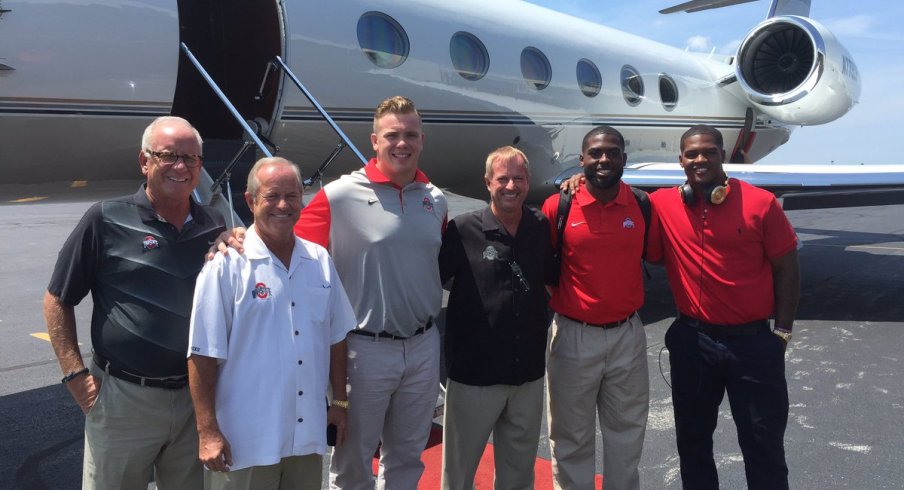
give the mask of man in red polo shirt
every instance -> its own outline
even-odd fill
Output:
[[[647,261],[664,263],[679,314],[664,337],[670,356],[674,414],[683,488],[696,490],[719,489],[718,476],[713,457],[712,433],[716,427],[719,406],[727,390],[742,452],[749,489],[788,489],[788,471],[784,456],[783,437],[787,422],[789,404],[784,369],[784,350],[789,340],[799,297],[799,270],[796,235],[773,194],[727,176],[722,167],[725,156],[721,132],[710,126],[693,126],[681,138],[679,161],[687,176],[687,183],[677,188],[661,189],[651,195],[654,213],[648,238]],[[775,316],[775,330],[770,330],[768,318]]]
[[[636,311],[642,306],[644,297],[641,265],[645,225],[643,214],[629,185],[620,182],[626,158],[623,136],[614,128],[602,125],[590,131],[583,140],[580,159],[585,181],[573,198],[563,236],[561,276],[559,286],[553,287],[550,305],[555,312],[547,369],[549,435],[552,457],[554,484],[557,489],[594,488],[596,416],[599,416],[603,443],[603,466],[606,488],[639,489],[638,468],[647,421],[649,389],[646,335]],[[557,193],[544,203],[543,210],[553,228],[553,241],[557,240],[555,227],[559,198]]]

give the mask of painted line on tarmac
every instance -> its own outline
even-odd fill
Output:
[[[8,201],[8,202],[13,203],[26,203],[38,201],[47,199],[47,196],[33,196],[31,197],[21,198]]]
[[[40,361],[12,366],[0,368],[0,373],[29,368],[41,366],[49,364],[55,364],[58,362],[56,358],[47,360]]]

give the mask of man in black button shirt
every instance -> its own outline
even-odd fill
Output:
[[[522,152],[512,147],[502,147],[487,157],[485,180],[492,201],[486,208],[456,217],[448,224],[439,258],[442,283],[453,278],[446,316],[445,351],[448,377],[445,407],[442,485],[444,489],[464,490],[473,488],[474,475],[489,436],[493,432],[497,488],[532,489],[535,460],[541,424],[547,329],[545,273],[550,260],[550,226],[543,214],[523,206],[529,187],[528,161]]]
[[[164,116],[153,121],[144,132],[138,161],[147,181],[136,194],[98,203],[90,208],[62,247],[43,303],[50,338],[64,375],[63,381],[86,416],[83,485],[85,489],[146,489],[152,470],[159,489],[202,488],[202,474],[198,454],[198,440],[187,382],[186,356],[191,306],[195,282],[210,243],[224,230],[224,220],[216,211],[193,202],[190,195],[199,181],[202,145],[199,133],[184,119]],[[78,346],[74,308],[90,291],[93,301],[91,336],[95,362],[87,370]]]

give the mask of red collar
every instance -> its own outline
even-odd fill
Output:
[[[601,205],[617,204],[624,206],[629,204],[628,197],[631,193],[624,182],[619,182],[619,192],[613,200]],[[583,189],[575,195],[576,202],[581,206],[588,206],[599,202],[586,188]],[[586,183],[581,182],[581,187],[586,187]]]
[[[376,165],[377,163],[377,158],[372,158],[365,167],[365,174],[369,180],[375,183],[390,184],[395,186],[395,184],[379,170]],[[415,175],[414,182],[424,183],[425,184],[429,183],[429,180],[425,174],[418,168]]]

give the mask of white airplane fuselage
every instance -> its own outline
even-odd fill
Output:
[[[855,65],[832,36],[829,40],[835,54],[824,56],[817,75],[833,84],[832,93],[842,92],[839,114],[809,116],[809,121],[783,120],[782,113],[751,101],[742,83],[732,81],[737,66],[726,57],[710,57],[687,52],[520,1],[352,0],[325,2],[255,2],[253,9],[227,0],[214,12],[187,0],[83,1],[0,0],[0,59],[0,171],[0,180],[7,183],[137,177],[136,155],[141,131],[153,117],[172,113],[190,119],[207,139],[238,139],[240,132],[179,51],[180,40],[201,53],[199,57],[245,118],[262,121],[267,135],[280,149],[279,154],[299,163],[305,176],[315,169],[339,140],[302,95],[276,71],[265,78],[268,60],[279,54],[366,157],[372,154],[369,141],[374,106],[390,95],[404,95],[416,101],[427,137],[420,165],[436,184],[461,194],[484,198],[483,170],[485,155],[498,146],[512,144],[524,150],[531,162],[532,199],[538,200],[551,192],[549,181],[578,162],[582,137],[593,125],[608,124],[624,132],[629,162],[675,162],[679,137],[691,124],[711,124],[723,131],[727,152],[740,143],[755,162],[788,140],[792,125],[834,119],[854,105],[860,92]],[[393,19],[407,35],[407,57],[395,68],[378,67],[362,49],[357,26],[361,17],[375,11]],[[483,43],[489,61],[485,75],[474,81],[460,74],[450,59],[450,40],[458,32],[468,33]],[[551,71],[547,86],[539,90],[527,81],[523,72],[522,50],[530,46],[546,55]],[[576,77],[576,66],[583,59],[598,67],[601,81],[597,96],[584,95]],[[634,68],[645,86],[634,105],[624,95],[622,72],[625,65]],[[347,151],[327,173],[332,178],[361,164]],[[663,104],[660,77],[672,79],[678,96],[674,105]],[[807,98],[794,93],[795,101],[768,104],[787,107],[789,114],[815,110],[794,106]],[[752,109],[755,138],[745,139],[745,115]],[[813,104],[817,87],[800,88]],[[264,85],[264,97],[254,101],[254,91]]]

